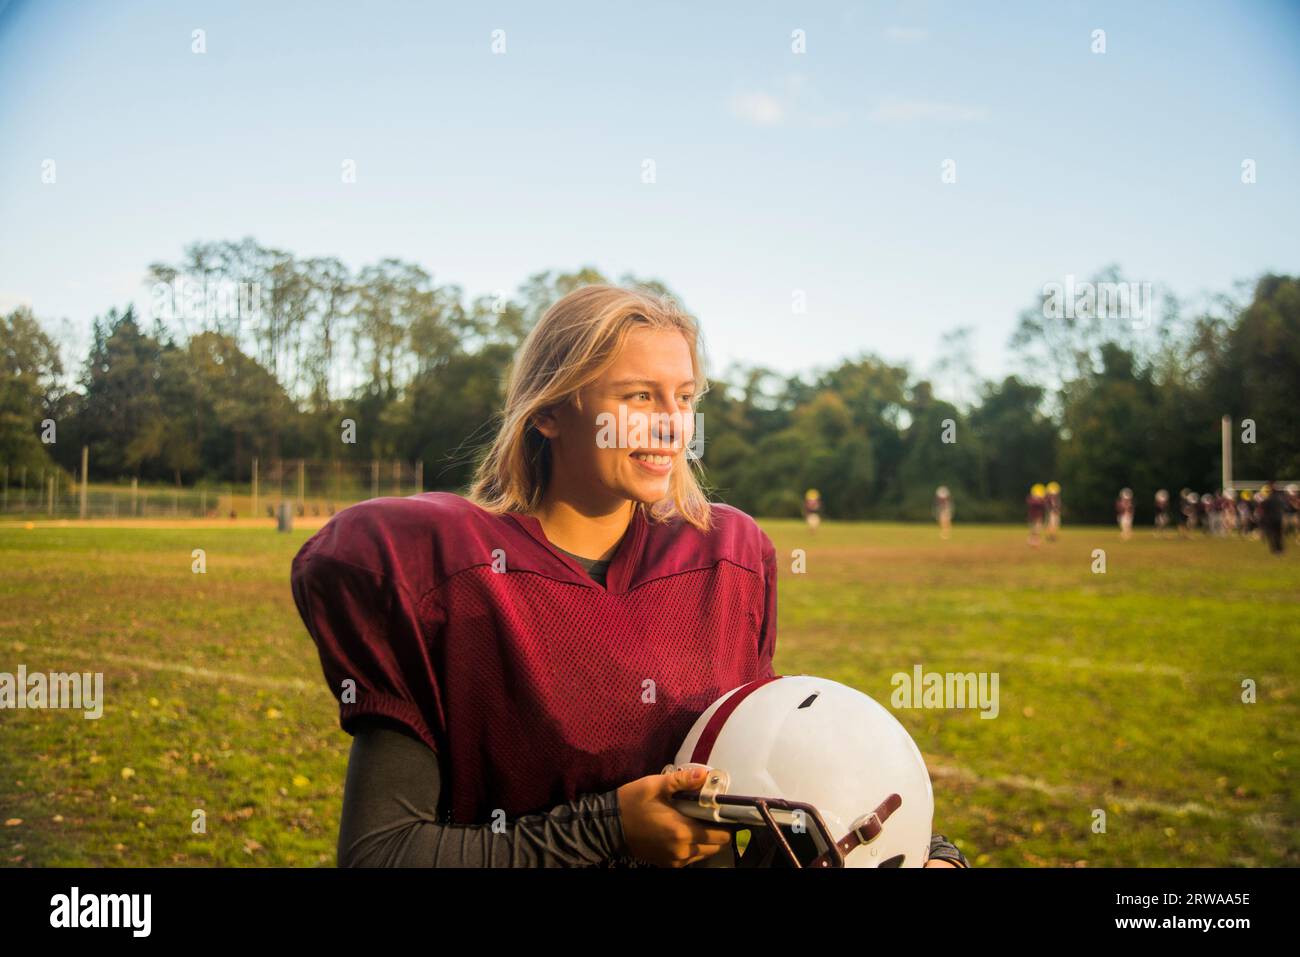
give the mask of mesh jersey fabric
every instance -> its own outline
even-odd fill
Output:
[[[742,683],[772,675],[776,620],[776,564],[771,542],[748,515],[727,506],[713,505],[713,527],[707,534],[679,521],[651,522],[638,510],[608,569],[606,589],[594,583],[574,561],[548,544],[537,520],[521,515],[493,515],[447,492],[374,500],[344,509],[306,543],[294,559],[291,577],[296,604],[314,640],[345,731],[365,714],[391,718],[407,726],[442,757],[448,821],[466,824],[487,822],[498,809],[511,819],[619,786],[669,764],[694,720],[719,696]]]

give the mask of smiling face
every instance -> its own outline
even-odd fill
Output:
[[[601,376],[578,391],[577,402],[570,401],[537,419],[536,426],[552,443],[550,490],[591,511],[610,512],[630,501],[651,504],[668,497],[674,470],[688,468],[684,452],[692,437],[696,388],[691,349],[679,330],[644,326],[629,331],[621,351]]]

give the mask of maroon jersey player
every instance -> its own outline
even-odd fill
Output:
[[[730,829],[681,815],[671,797],[701,783],[686,770],[659,775],[696,719],[715,699],[738,685],[775,674],[777,567],[773,545],[749,515],[705,500],[687,457],[695,399],[704,386],[694,321],[664,299],[614,287],[592,286],[573,292],[554,305],[532,330],[512,368],[503,423],[466,498],[442,492],[373,500],[343,510],[305,544],[292,565],[293,596],[316,645],[345,730],[354,733],[339,841],[340,863],[429,866],[701,865],[735,854]],[[964,858],[939,835],[932,844],[928,866],[961,866]],[[609,422],[632,423],[611,440]]]
[[[1123,541],[1131,538],[1134,513],[1134,503],[1132,489],[1124,488],[1120,492],[1115,504],[1115,510]]]
[[[1032,547],[1039,547],[1042,539],[1043,528],[1047,509],[1046,490],[1044,484],[1039,483],[1033,485],[1026,499],[1028,524],[1030,529],[1028,543]]]
[[[1155,533],[1158,537],[1162,536],[1169,523],[1169,492],[1164,489],[1159,489],[1155,494],[1155,515],[1154,519]]]

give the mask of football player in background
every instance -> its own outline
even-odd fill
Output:
[[[1047,484],[1045,497],[1047,538],[1049,542],[1054,542],[1060,530],[1061,524],[1061,487],[1057,482],[1053,481]]]
[[[1169,492],[1164,489],[1159,489],[1155,494],[1155,537],[1162,537],[1169,524]]]
[[[1134,512],[1133,494],[1131,489],[1125,487],[1120,492],[1115,504],[1117,519],[1120,528],[1122,541],[1131,539]]]
[[[1221,513],[1221,520],[1222,534],[1227,536],[1236,530],[1237,517],[1236,504],[1236,496],[1233,489],[1228,488],[1221,491],[1217,504]]]
[[[821,498],[817,489],[807,489],[803,500],[802,509],[805,520],[811,532],[816,532],[821,520]]]
[[[1040,546],[1041,542],[1046,509],[1046,487],[1039,482],[1032,486],[1029,494],[1026,499],[1028,524],[1030,528],[1028,542],[1030,546],[1036,548]]]
[[[1180,513],[1182,520],[1179,527],[1180,537],[1187,537],[1197,526],[1198,496],[1189,489],[1183,489],[1180,493]]]
[[[609,286],[587,286],[557,301],[531,330],[513,363],[501,425],[467,497],[438,492],[370,500],[342,510],[305,544],[292,563],[292,591],[352,740],[337,847],[339,865],[441,867],[685,866],[735,863],[733,829],[680,814],[672,798],[703,783],[703,771],[660,774],[706,705],[736,686],[773,675],[778,567],[772,543],[748,515],[705,498],[685,450],[691,440],[695,402],[705,387],[696,322],[667,299]],[[960,850],[936,834],[925,866],[968,866]],[[607,426],[627,421],[631,428],[611,442]]]
[[[950,539],[953,513],[953,503],[950,491],[946,485],[942,485],[937,488],[934,499],[933,510],[936,519],[939,525],[941,539],[946,540]]]
[[[1237,529],[1240,536],[1247,537],[1253,532],[1253,506],[1251,494],[1248,490],[1242,490],[1236,504],[1237,516]]]
[[[1260,491],[1261,499],[1257,509],[1259,526],[1267,542],[1271,553],[1280,556],[1284,549],[1284,539],[1283,530],[1286,509],[1283,492],[1275,487],[1275,483],[1270,481],[1265,483]]]

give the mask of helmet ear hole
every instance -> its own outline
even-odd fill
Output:
[[[879,868],[901,868],[904,863],[906,855],[897,855],[882,862],[879,866]]]

